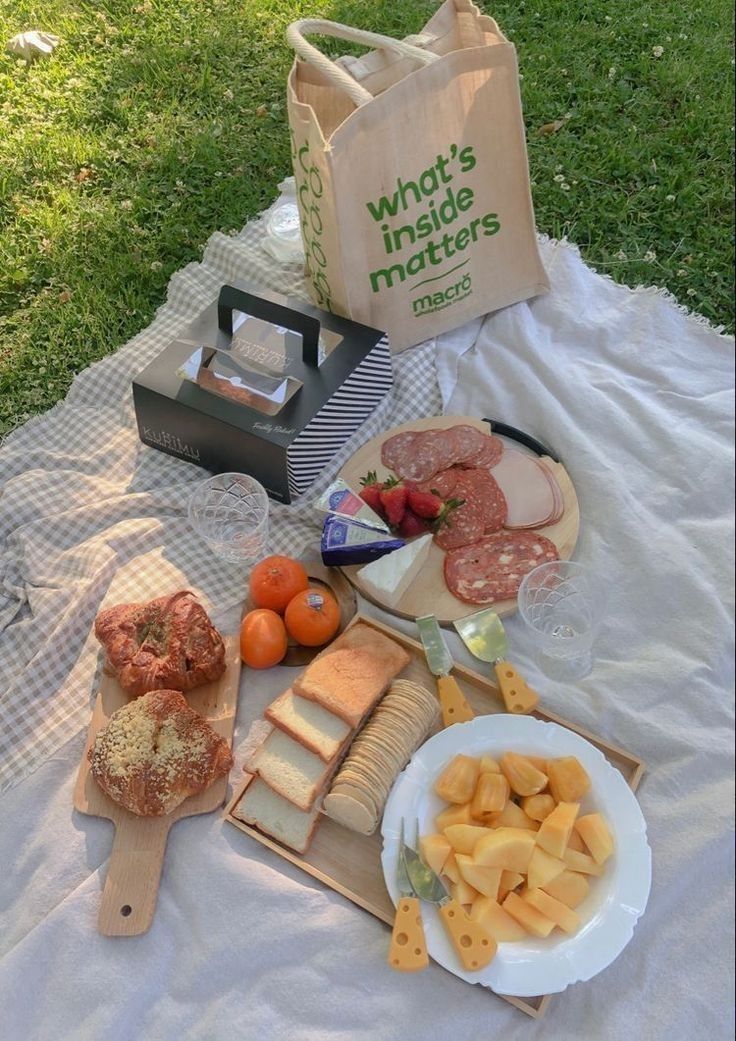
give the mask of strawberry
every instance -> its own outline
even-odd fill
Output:
[[[433,519],[437,518],[441,512],[443,507],[443,500],[437,495],[432,492],[421,491],[411,487],[408,492],[407,505],[417,515],[422,518]]]
[[[430,529],[430,525],[426,519],[416,514],[411,508],[407,507],[398,528],[398,533],[404,538],[410,538],[423,533]]]
[[[384,487],[383,483],[378,482],[375,471],[370,471],[361,481],[362,488],[359,494],[363,501],[377,513],[381,518],[386,519],[384,508],[380,498],[380,494]]]
[[[393,476],[385,482],[380,494],[380,500],[385,512],[385,516],[389,524],[393,527],[398,527],[404,515],[406,507],[408,491],[405,485]]]

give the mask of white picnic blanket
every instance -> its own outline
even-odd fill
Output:
[[[94,925],[112,837],[109,824],[71,811],[72,789],[87,725],[97,659],[87,633],[99,602],[183,576],[221,606],[238,598],[243,575],[205,559],[188,534],[183,512],[188,485],[201,475],[195,468],[139,446],[132,427],[128,387],[131,376],[233,274],[298,291],[297,269],[279,269],[258,247],[261,230],[256,222],[233,240],[216,235],[201,266],[191,265],[172,280],[168,302],[151,327],[118,354],[81,374],[65,403],[21,428],[0,451],[0,527],[0,766],[5,790],[0,799],[0,1028],[2,1041],[164,1041],[228,1039],[479,1041],[483,1038],[724,1039],[733,1036],[733,341],[687,315],[656,290],[632,292],[594,274],[567,243],[541,242],[552,285],[550,296],[505,310],[397,358],[397,395],[360,435],[440,408],[434,360],[445,411],[496,417],[538,434],[560,453],[577,487],[583,519],[576,558],[600,569],[609,579],[610,599],[592,675],[571,688],[544,679],[519,619],[507,624],[514,655],[551,708],[644,758],[649,768],[639,793],[653,851],[654,875],[649,907],[625,953],[602,975],[557,997],[538,1024],[484,990],[464,984],[436,966],[417,976],[395,975],[385,963],[389,931],[366,913],[212,815],[180,821],[170,835],[154,924],[146,936],[122,940],[100,937]],[[285,684],[286,670],[243,675],[236,738],[236,780],[252,722]],[[276,510],[275,546],[300,548],[314,531],[303,511]]]

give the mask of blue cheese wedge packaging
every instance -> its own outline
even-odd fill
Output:
[[[326,518],[321,539],[321,554],[323,563],[327,566],[347,566],[368,563],[404,547],[404,540],[385,532],[381,532],[338,516],[331,515]]]
[[[341,517],[350,521],[354,521],[382,532],[389,532],[389,527],[350,487],[344,480],[337,478],[319,498],[315,504],[316,511]]]

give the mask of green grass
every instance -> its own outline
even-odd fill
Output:
[[[55,32],[64,40],[52,58],[31,66],[0,54],[0,434],[62,398],[76,372],[114,350],[150,322],[172,272],[198,257],[210,233],[237,229],[272,200],[280,179],[290,171],[283,88],[291,57],[284,41],[285,26],[295,17],[318,14],[400,36],[419,29],[436,5],[426,0],[313,0],[112,0],[96,4],[56,0],[0,0],[0,41],[32,26]],[[733,109],[733,16],[726,0],[701,0],[696,8],[670,0],[647,4],[606,4],[593,0],[519,0],[485,4],[518,47],[537,223],[541,231],[579,243],[588,262],[621,282],[665,285],[686,305],[732,330],[731,288],[733,260],[732,175]],[[563,121],[553,134],[539,133],[542,125]]]

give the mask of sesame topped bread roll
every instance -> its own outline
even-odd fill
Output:
[[[156,690],[137,698],[113,713],[107,723],[98,733],[88,753],[92,775],[108,796],[128,810],[140,816],[162,816],[170,812],[185,799],[204,790],[230,770],[233,761],[228,743],[214,731],[208,722],[190,707],[181,692],[170,690]]]

